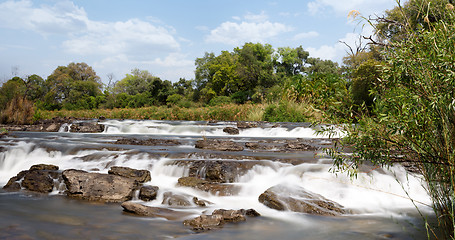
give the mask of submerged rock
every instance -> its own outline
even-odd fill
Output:
[[[156,199],[159,188],[160,187],[154,186],[142,186],[140,189],[138,198],[144,201],[151,201]]]
[[[299,212],[317,215],[330,216],[335,216],[346,213],[342,206],[317,194],[308,191],[299,187],[290,187],[282,185],[277,185],[268,189],[262,194],[259,197],[259,201],[268,207],[282,211],[290,211]]]
[[[192,198],[192,196],[185,194],[178,194],[170,192],[165,192],[163,195],[163,199],[162,204],[166,204],[170,206],[192,206],[192,204],[190,200],[188,200]]]
[[[132,199],[133,193],[138,185],[137,181],[133,179],[110,174],[90,173],[80,170],[71,169],[63,171],[62,175],[68,190],[67,195],[71,197],[94,201],[111,202],[123,202]]]
[[[130,178],[135,180],[139,182],[140,183],[151,181],[151,178],[150,171],[146,170],[139,170],[126,167],[113,166],[108,172],[110,174]]]
[[[238,135],[239,133],[239,129],[237,128],[229,127],[225,127],[223,130],[223,132],[227,133],[231,135]]]
[[[164,218],[170,220],[179,220],[189,216],[193,214],[192,213],[177,211],[165,208],[154,207],[146,206],[141,204],[128,201],[129,202],[124,202],[120,205],[123,207],[124,211],[128,212],[133,213],[140,216],[155,217]]]
[[[77,123],[73,123],[70,128],[70,132],[85,133],[100,133],[104,131],[105,126],[97,123],[98,122],[81,122]]]
[[[205,139],[203,140],[199,140],[197,141],[195,146],[196,148],[213,150],[222,151],[242,151],[244,150],[243,146],[240,145],[232,141],[215,139]]]
[[[129,145],[134,145],[153,146],[171,146],[178,145],[182,144],[177,140],[171,139],[148,139],[144,140],[133,138],[121,138],[123,139],[119,139],[114,143],[116,144]]]
[[[222,196],[228,196],[233,195],[238,192],[239,189],[232,185],[217,183],[210,182],[206,180],[201,179],[194,177],[183,177],[178,179],[178,184],[179,186],[190,187],[215,194]]]

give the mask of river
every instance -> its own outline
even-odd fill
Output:
[[[70,133],[63,126],[59,132],[12,132],[6,137],[0,139],[0,186],[5,185],[11,177],[35,164],[55,164],[61,169],[79,169],[92,172],[106,173],[113,165],[149,170],[153,179],[145,185],[159,186],[157,200],[142,203],[149,206],[163,207],[189,212],[195,216],[221,208],[228,209],[253,208],[262,215],[257,218],[249,218],[245,223],[225,224],[223,228],[200,233],[194,232],[179,221],[134,216],[122,211],[120,204],[104,204],[71,199],[64,196],[63,189],[55,189],[52,193],[44,195],[25,191],[17,192],[0,191],[0,239],[283,239],[427,239],[423,221],[417,209],[432,220],[431,201],[423,187],[420,176],[408,172],[400,165],[386,170],[373,168],[362,171],[353,179],[344,174],[331,173],[332,161],[323,150],[331,146],[332,140],[327,136],[317,134],[321,126],[313,127],[303,123],[266,124],[254,128],[240,129],[239,135],[229,135],[222,130],[226,127],[236,127],[235,123],[231,122],[147,121],[119,120],[104,120],[99,123],[106,127],[103,133]],[[222,196],[190,188],[177,186],[177,179],[190,173],[182,161],[201,161],[254,161],[256,165],[230,183],[240,189],[234,195]],[[269,188],[278,184],[295,187],[301,187],[343,205],[351,213],[335,217],[320,216],[270,209],[258,201],[258,196]],[[210,138],[227,139],[243,145],[249,142],[259,143],[272,146],[264,149],[251,149],[247,147],[241,152],[222,152],[195,148],[195,141]],[[205,208],[195,206],[175,208],[162,203],[165,191],[199,197],[213,203]],[[115,145],[116,140],[121,138],[178,140],[181,144],[172,146]],[[304,140],[318,147],[318,151],[278,151],[273,144],[296,139]],[[335,128],[335,137],[343,133]]]

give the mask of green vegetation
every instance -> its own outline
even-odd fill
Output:
[[[428,226],[428,238],[439,237],[433,232],[442,232],[445,239],[454,239],[455,185],[455,37],[455,17],[454,6],[447,1],[416,0],[410,1],[387,12],[386,17],[377,19],[373,22],[379,36],[383,61],[379,64],[369,60],[359,65],[354,74],[367,70],[368,74],[361,74],[361,81],[355,86],[356,77],[353,81],[352,90],[369,89],[370,95],[355,94],[354,101],[363,99],[370,108],[370,113],[359,117],[358,124],[348,130],[348,136],[343,142],[354,150],[350,157],[334,149],[332,153],[338,170],[348,170],[355,174],[361,164],[366,162],[378,165],[390,165],[396,163],[412,164],[421,172],[427,184],[427,190],[433,201],[433,208],[438,218],[438,226]]]
[[[301,47],[283,47],[275,49],[269,44],[247,43],[230,51],[223,51],[218,55],[210,52],[195,60],[195,79],[190,80],[182,79],[174,83],[159,78],[144,70],[134,69],[121,80],[109,86],[103,86],[93,69],[85,63],[71,63],[67,66],[60,66],[45,80],[35,74],[24,78],[15,77],[4,83],[0,89],[0,122],[5,123],[29,123],[38,119],[66,116],[89,118],[105,117],[123,119],[212,120],[234,120],[299,121],[345,123],[348,136],[331,153],[335,159],[335,170],[342,171],[347,170],[355,175],[361,164],[391,165],[395,163],[413,164],[420,171],[428,184],[427,189],[433,200],[433,206],[438,219],[437,231],[442,231],[446,239],[454,239],[455,213],[455,29],[455,17],[454,6],[447,0],[410,0],[386,12],[384,16],[365,20],[375,28],[375,36],[369,38],[369,47],[357,46],[344,58],[342,67],[331,61],[313,58]],[[347,146],[353,150],[352,155],[346,156],[339,150]],[[428,228],[429,237],[433,237],[432,229]],[[356,16],[358,11],[350,14]]]

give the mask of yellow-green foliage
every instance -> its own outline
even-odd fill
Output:
[[[33,103],[22,96],[16,96],[7,103],[5,109],[1,112],[0,117],[0,122],[4,123],[23,124],[32,124],[33,118],[35,111]]]

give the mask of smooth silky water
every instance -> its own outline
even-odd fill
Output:
[[[69,133],[63,127],[60,133],[11,132],[8,137],[0,139],[0,185],[5,185],[9,178],[35,164],[55,164],[62,170],[71,168],[95,172],[106,173],[113,165],[150,170],[153,179],[145,185],[159,186],[160,190],[156,200],[149,202],[138,201],[145,205],[171,208],[161,203],[165,191],[186,194],[210,201],[214,204],[204,209],[196,206],[177,209],[197,216],[204,213],[210,214],[214,209],[255,209],[263,216],[256,218],[248,218],[246,222],[225,224],[223,228],[201,233],[196,233],[184,226],[181,221],[173,221],[157,218],[139,217],[123,212],[120,204],[105,204],[69,199],[64,196],[63,189],[56,189],[48,195],[25,192],[15,193],[0,191],[0,239],[168,239],[172,238],[187,239],[427,239],[424,223],[417,209],[431,221],[434,217],[429,206],[431,202],[418,175],[408,173],[402,166],[396,166],[390,169],[375,169],[360,173],[355,180],[345,175],[331,173],[332,161],[322,150],[317,152],[299,152],[253,151],[249,149],[235,153],[229,152],[230,157],[223,158],[218,151],[219,158],[206,160],[226,160],[236,156],[237,161],[247,161],[253,157],[261,162],[231,183],[241,189],[235,196],[219,196],[193,189],[176,186],[178,178],[189,175],[187,167],[174,165],[173,160],[200,160],[197,154],[192,158],[187,154],[208,152],[194,147],[196,141],[205,138],[224,138],[238,142],[280,140],[301,138],[311,140],[317,145],[325,146],[330,143],[328,136],[316,135],[319,128],[312,128],[307,124],[285,124],[240,130],[240,135],[230,136],[223,132],[224,126],[236,127],[232,122],[207,123],[208,122],[107,120],[100,123],[105,125],[105,133],[95,134]],[[352,214],[335,217],[314,216],[306,214],[273,210],[259,203],[258,196],[267,189],[278,184],[283,184],[292,188],[304,188],[338,203],[350,210]],[[113,144],[116,140],[125,137],[171,139],[175,139],[183,144],[176,146],[142,146]],[[273,161],[277,159],[300,160],[301,164],[293,165],[283,161]],[[342,135],[335,127],[335,137]]]

